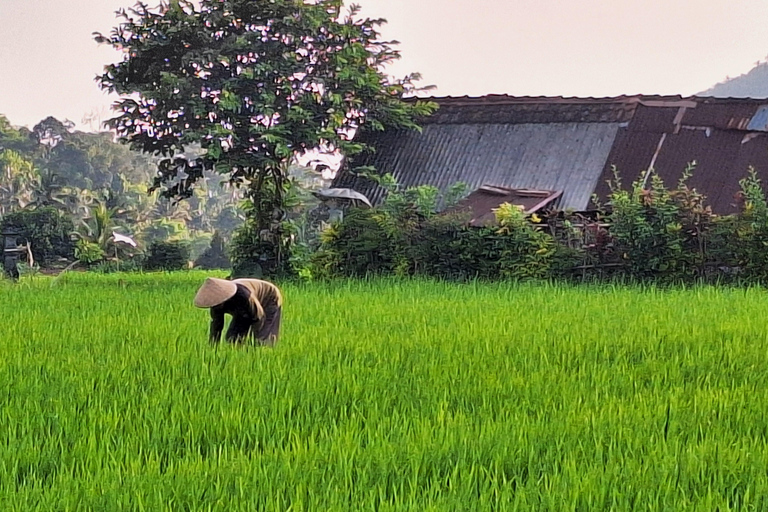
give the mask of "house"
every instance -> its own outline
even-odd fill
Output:
[[[371,165],[381,172],[390,172],[403,186],[434,185],[444,192],[453,184],[460,181],[482,196],[483,211],[477,211],[475,217],[487,216],[491,194],[502,200],[505,190],[513,195],[532,191],[552,200],[532,202],[540,207],[555,207],[563,210],[586,211],[594,208],[593,194],[604,201],[609,193],[607,182],[613,178],[612,167],[616,166],[626,188],[647,168],[653,168],[669,187],[675,185],[689,162],[697,162],[697,168],[688,183],[706,196],[715,213],[726,214],[736,212],[735,195],[750,166],[754,167],[763,181],[768,183],[768,100],[667,96],[624,96],[603,98],[522,97],[491,95],[480,97],[448,97],[430,98],[441,106],[434,115],[420,121],[423,131],[392,131],[367,134],[364,139],[376,150],[352,165]],[[344,166],[334,180],[332,187],[351,188],[363,193],[375,204],[382,200],[385,191],[373,182],[354,174]]]

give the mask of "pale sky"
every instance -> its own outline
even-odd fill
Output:
[[[745,73],[768,54],[768,1],[761,0],[358,0],[366,16],[387,18],[382,37],[401,41],[402,60],[388,71],[398,77],[414,70],[423,73],[423,84],[437,85],[436,95],[478,95],[498,93],[517,95],[609,96],[625,94],[695,94],[727,78]],[[89,112],[101,113],[102,118],[108,118],[111,98],[99,90],[94,79],[104,65],[117,59],[119,54],[92,41],[92,31],[108,32],[117,22],[114,10],[133,5],[133,0],[0,0],[0,110],[13,124],[32,126],[48,115],[72,120],[85,130],[82,119]]]

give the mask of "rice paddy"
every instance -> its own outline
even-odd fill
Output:
[[[36,278],[0,288],[0,511],[39,511],[466,510],[768,510],[768,297],[763,289],[644,289],[631,287],[445,283],[385,280],[284,285],[285,305],[282,338],[274,349],[208,345],[208,312],[191,307],[192,296],[205,275],[194,273],[99,276],[72,274],[58,279]]]

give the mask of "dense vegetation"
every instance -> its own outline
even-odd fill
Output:
[[[136,269],[177,269],[187,267],[185,260],[197,260],[201,268],[231,268],[237,276],[299,277],[307,279],[372,275],[413,275],[452,279],[519,279],[612,280],[616,278],[667,283],[700,281],[768,283],[768,260],[764,246],[768,237],[768,203],[763,185],[752,170],[745,172],[739,196],[741,209],[736,215],[718,216],[711,212],[703,195],[688,187],[687,180],[696,169],[691,165],[677,184],[670,188],[653,172],[624,187],[617,172],[608,202],[592,216],[553,211],[527,215],[509,204],[498,208],[496,225],[471,228],[463,212],[441,213],[437,209],[455,204],[466,191],[457,185],[442,198],[432,186],[403,189],[388,175],[375,177],[388,190],[384,202],[375,208],[344,206],[344,219],[330,223],[310,190],[325,184],[312,169],[294,166],[283,204],[287,214],[274,222],[280,228],[270,232],[247,220],[256,208],[252,201],[240,202],[237,190],[218,187],[222,180],[210,174],[210,188],[197,188],[193,197],[174,205],[146,188],[154,167],[150,161],[111,140],[109,134],[80,133],[49,117],[31,130],[14,128],[0,116],[0,202],[2,227],[15,227],[31,245],[36,265],[63,267],[75,258],[90,268],[110,271]],[[136,249],[112,241],[112,230],[135,236],[141,245]]]
[[[0,506],[5,511],[65,510],[529,510],[765,510],[768,505],[768,403],[765,399],[768,362],[764,324],[765,290],[708,288],[661,290],[650,288],[447,283],[384,280],[305,285],[283,284],[287,307],[281,342],[275,349],[211,348],[206,341],[207,313],[191,307],[191,299],[205,274],[111,275],[66,274],[58,279],[23,279],[19,286],[0,286]]]
[[[222,179],[212,174],[205,175],[201,186],[191,198],[175,204],[147,190],[155,173],[155,165],[152,159],[132,151],[115,141],[112,133],[89,133],[73,130],[71,125],[49,117],[30,129],[13,127],[6,118],[0,116],[0,216],[4,227],[11,225],[22,230],[23,235],[32,241],[32,248],[38,263],[48,267],[58,257],[72,259],[75,241],[68,245],[62,243],[60,233],[56,233],[57,241],[50,241],[42,232],[53,219],[57,225],[71,225],[66,235],[81,240],[80,245],[93,244],[98,261],[109,255],[113,255],[116,248],[110,238],[113,230],[134,237],[143,249],[156,241],[184,240],[190,243],[194,258],[206,249],[214,232],[219,231],[227,240],[242,221],[242,215],[238,208],[239,193],[222,185]]]
[[[740,211],[735,215],[721,216],[713,214],[704,196],[688,186],[687,181],[695,170],[691,164],[677,184],[669,188],[653,171],[624,186],[616,172],[608,202],[596,212],[577,213],[553,211],[527,215],[514,205],[505,204],[497,208],[495,225],[476,227],[468,225],[469,216],[461,211],[437,214],[437,205],[440,199],[434,187],[422,186],[403,190],[390,182],[387,199],[377,208],[350,210],[342,221],[334,223],[322,233],[318,250],[311,256],[306,273],[315,277],[357,277],[372,274],[418,275],[447,279],[524,279],[613,280],[617,278],[664,283],[705,281],[755,283],[768,283],[768,257],[765,249],[768,238],[768,203],[764,187],[753,170],[746,170],[739,195]]]
[[[370,148],[357,134],[388,129],[418,129],[415,118],[431,113],[438,105],[423,100],[403,101],[404,96],[417,90],[418,73],[397,79],[387,76],[385,66],[400,57],[394,41],[381,40],[378,29],[384,20],[361,17],[359,5],[345,6],[344,0],[271,0],[267,2],[202,0],[198,2],[179,0],[152,8],[142,3],[118,13],[119,23],[108,35],[96,34],[96,40],[120,51],[121,61],[106,66],[98,81],[102,89],[121,95],[109,125],[132,148],[158,157],[153,183],[168,197],[189,197],[207,173],[214,173],[243,188],[249,206],[245,211],[247,225],[235,244],[235,270],[254,269],[272,275],[284,272],[289,258],[284,246],[291,235],[282,221],[288,214],[293,181],[290,170],[297,158],[321,154],[350,158]],[[193,155],[186,153],[193,146],[201,149]]]

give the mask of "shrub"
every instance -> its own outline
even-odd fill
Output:
[[[53,207],[40,207],[32,209],[26,209],[5,215],[2,220],[2,229],[13,228],[20,232],[20,238],[30,242],[35,263],[43,267],[49,267],[60,259],[73,260],[75,251],[75,244],[71,237],[74,227],[72,220]]]
[[[611,184],[610,203],[612,210],[608,217],[610,232],[617,253],[625,265],[625,271],[632,277],[640,279],[689,280],[704,275],[708,260],[707,250],[708,236],[714,217],[709,207],[704,205],[704,196],[689,188],[686,183],[694,169],[695,163],[691,163],[686,169],[676,188],[669,191],[661,179],[651,170],[644,173],[634,182],[629,190],[621,190],[617,174]]]
[[[252,197],[253,201],[244,201],[241,206],[245,216],[243,224],[234,232],[229,251],[233,277],[277,277],[291,275],[290,254],[292,239],[292,226],[285,220],[285,211],[281,209],[274,209],[270,201],[263,194]],[[296,192],[288,182],[283,190],[285,206],[293,204]],[[265,185],[272,189],[276,186],[270,179]]]
[[[334,223],[321,234],[321,247],[312,257],[313,274],[319,277],[358,277],[374,274],[390,273],[394,271],[395,255],[400,252],[393,244],[385,225],[385,216],[374,209],[353,208],[349,210],[343,221]]]
[[[98,244],[81,238],[77,241],[75,249],[75,258],[81,263],[88,266],[100,261],[104,258],[104,252]]]
[[[279,239],[281,235],[277,229],[271,232],[267,230],[260,230],[253,219],[247,218],[241,227],[235,231],[230,247],[230,254],[233,277],[260,277],[281,275],[287,273]]]
[[[501,236],[501,251],[499,259],[499,270],[502,277],[517,279],[545,278],[549,276],[555,249],[554,239],[549,235],[534,228],[526,218],[522,210],[516,206],[506,203],[494,211],[499,227],[496,233]]]
[[[499,267],[498,263],[501,253],[501,242],[492,229],[486,228],[474,228],[467,225],[467,215],[462,213],[452,213],[428,218],[413,233],[408,245],[408,256],[415,273],[420,275],[462,280],[473,278],[493,278],[499,276]]]
[[[219,233],[215,232],[211,239],[209,248],[204,251],[194,263],[195,268],[214,270],[215,269],[228,269],[232,267],[228,258],[224,241]]]
[[[491,279],[502,277],[522,279],[547,277],[554,258],[556,245],[551,236],[533,227],[516,207],[505,205],[499,209],[500,227],[472,227],[467,224],[466,214],[460,213],[424,217],[404,204],[398,208],[396,217],[392,212],[375,209],[351,210],[344,220],[333,225],[324,233],[321,247],[313,257],[315,274],[319,276],[360,276],[391,273],[398,275],[415,274],[439,278],[464,280],[472,278]]]
[[[97,273],[108,274],[118,272],[135,272],[143,270],[143,262],[141,257],[135,256],[128,259],[123,259],[118,261],[112,260],[104,260],[99,262],[92,266],[90,270]]]
[[[722,231],[725,239],[723,244],[730,249],[723,253],[723,260],[738,267],[738,273],[741,278],[746,280],[764,283],[768,282],[768,202],[760,181],[754,169],[750,168],[747,178],[740,181],[741,190],[739,196],[741,203],[741,210],[739,214],[732,218],[722,220]]]
[[[190,256],[190,260],[196,260],[202,256],[202,254],[210,248],[213,237],[212,233],[198,232],[199,233],[190,234],[190,236],[185,238],[172,238],[177,240],[182,239],[187,240],[189,244]]]
[[[351,209],[342,222],[334,223],[323,235],[320,249],[313,255],[313,275],[329,277],[336,276],[362,276],[371,274],[420,275],[449,279],[493,278],[504,277],[519,279],[545,277],[551,268],[556,245],[551,236],[532,226],[518,208],[505,204],[498,211],[499,227],[473,227],[468,225],[468,214],[463,211],[437,215],[438,204],[452,205],[465,193],[466,187],[460,183],[450,188],[445,197],[441,197],[437,188],[425,185],[401,189],[390,174],[374,178],[387,192],[387,196],[379,207],[371,209]]]
[[[574,214],[556,213],[526,216],[520,208],[506,203],[495,210],[498,226],[477,228],[469,226],[460,213],[437,215],[435,207],[438,196],[432,187],[414,187],[401,192],[390,177],[381,178],[388,191],[387,199],[376,209],[351,209],[344,220],[336,223],[323,233],[319,250],[312,255],[312,275],[327,277],[377,274],[418,275],[448,279],[482,278],[537,279],[557,278],[604,279],[627,276],[633,279],[675,282],[711,279],[768,283],[768,199],[753,168],[740,183],[741,211],[736,215],[717,217],[705,203],[705,197],[687,184],[695,168],[695,161],[685,169],[675,188],[669,190],[653,170],[642,174],[627,190],[623,189],[614,168],[615,179],[610,183],[609,212]]]
[[[163,270],[168,271],[179,270],[187,268],[189,260],[189,247],[187,242],[183,241],[156,241],[151,243],[147,251],[146,257],[143,263],[144,270]]]

